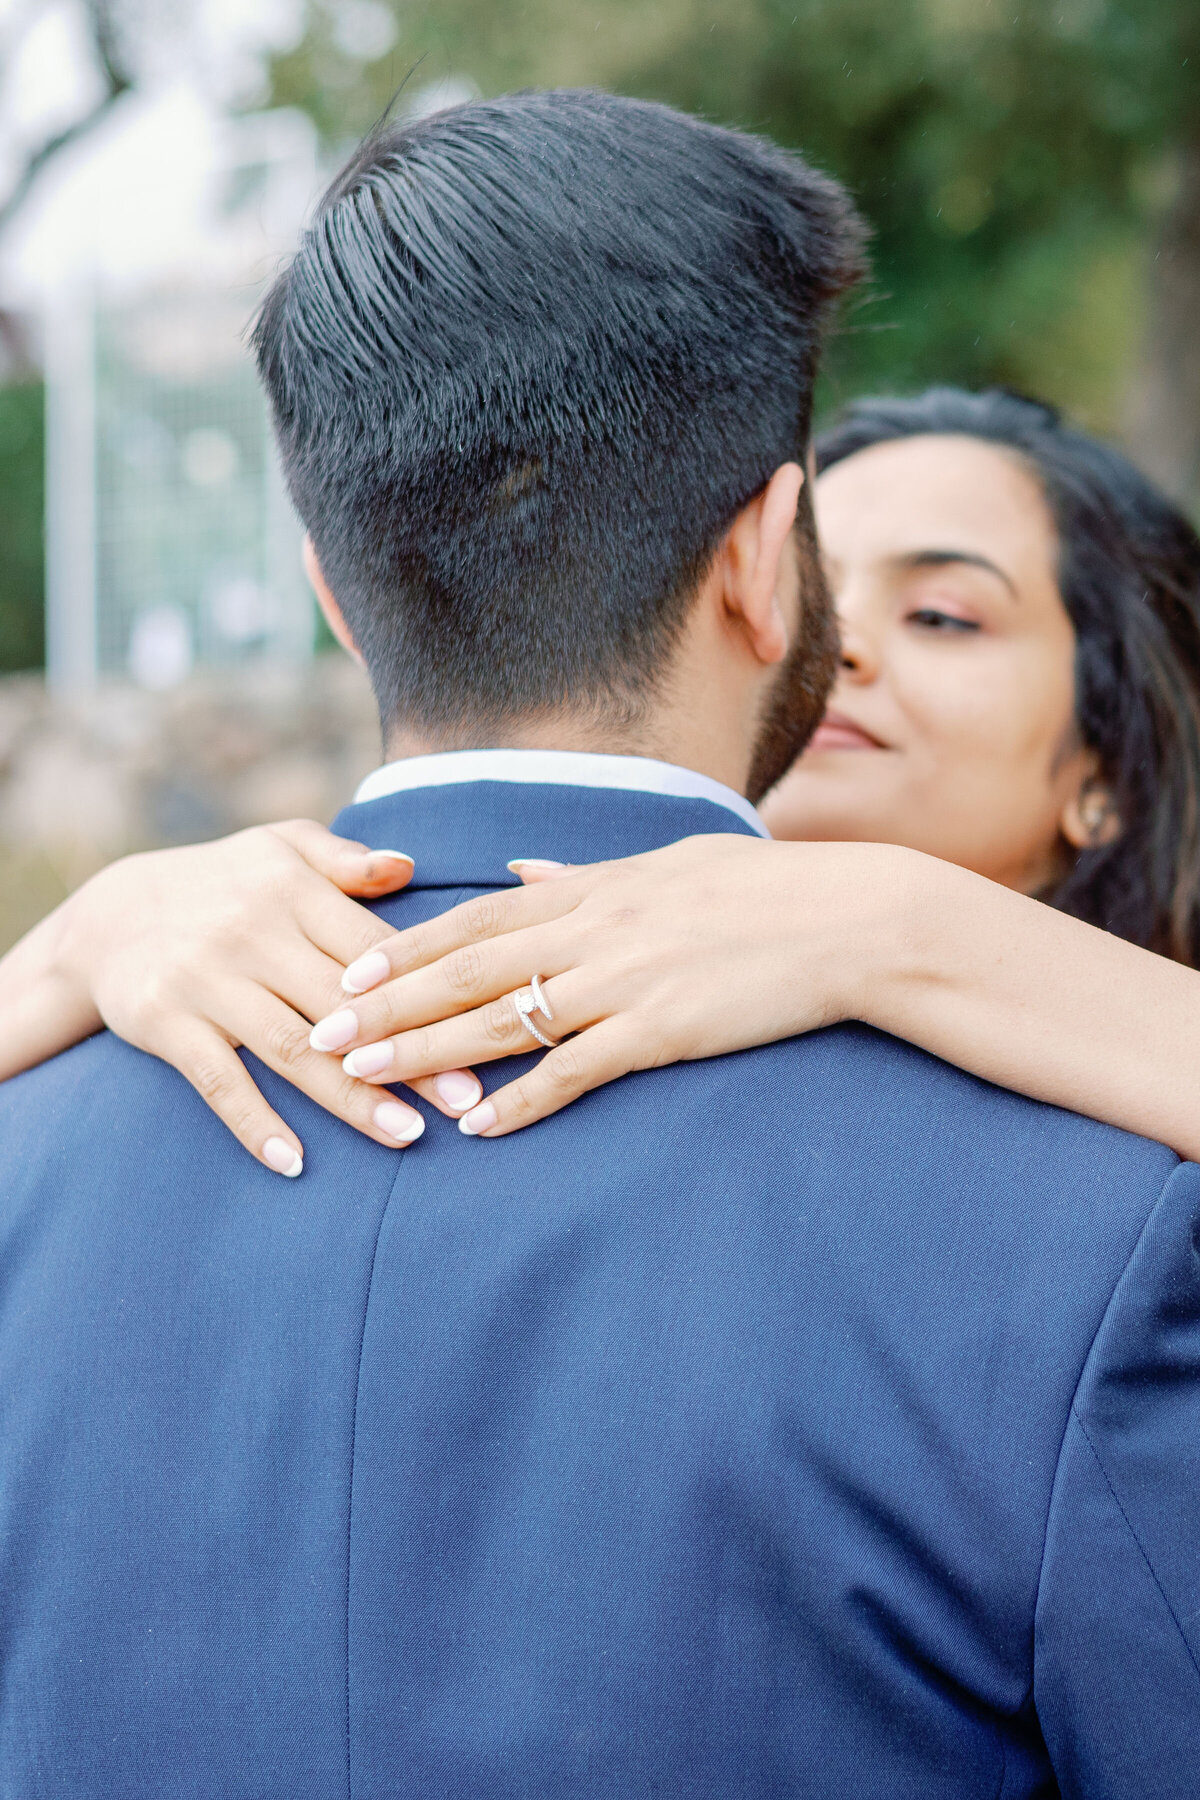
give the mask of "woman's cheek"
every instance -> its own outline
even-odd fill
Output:
[[[952,765],[975,759],[1002,766],[993,771],[1001,777],[1004,764],[1028,754],[1034,745],[1049,735],[1048,724],[1057,730],[1057,681],[1047,683],[1047,672],[1040,658],[1027,655],[1018,644],[981,637],[957,665],[944,661],[935,669],[927,669],[920,695],[910,693],[906,710],[916,729],[914,736],[925,739],[938,759]]]

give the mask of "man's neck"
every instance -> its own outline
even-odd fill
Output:
[[[656,718],[640,718],[634,723],[568,713],[558,713],[484,731],[464,729],[439,733],[418,732],[406,725],[395,726],[386,733],[385,752],[389,762],[444,752],[483,749],[530,749],[638,757],[669,763],[705,775],[739,793],[744,792],[748,758],[731,756],[715,734],[705,735],[701,729],[669,729],[674,722]]]

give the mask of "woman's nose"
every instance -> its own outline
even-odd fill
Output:
[[[879,673],[879,655],[870,635],[854,622],[841,615],[839,622],[841,645],[841,669],[843,677],[857,684],[866,684],[875,680]]]

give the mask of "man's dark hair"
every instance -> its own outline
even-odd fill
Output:
[[[445,737],[568,706],[633,717],[664,667],[698,581],[733,517],[783,463],[806,453],[819,337],[828,306],[860,273],[862,230],[842,188],[775,145],[653,105],[586,90],[513,94],[379,130],[332,184],[294,260],[269,291],[254,332],[259,365],[272,405],[287,478],[326,577],[368,665],[385,723],[408,719]]]

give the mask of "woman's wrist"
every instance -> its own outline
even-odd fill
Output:
[[[0,1079],[4,1079],[49,1057],[101,1028],[102,1020],[86,984],[63,961],[63,945],[77,915],[88,903],[76,892],[0,959]]]
[[[815,873],[830,884],[824,904],[831,906],[836,942],[830,954],[829,1023],[855,1019],[889,1031],[898,1031],[919,994],[939,979],[939,924],[947,913],[947,878],[957,872],[937,859],[900,846],[873,842],[793,846],[800,852],[816,852],[820,861],[803,873],[801,890],[811,893]]]
[[[1015,903],[1024,907],[1032,904],[980,875],[923,852],[892,846],[863,846],[880,851],[863,875],[869,918],[854,1017],[939,1054],[944,1054],[948,1032],[952,1040],[964,1014],[973,1021],[978,995],[986,989],[991,970],[983,949],[1002,940],[1006,910]]]

